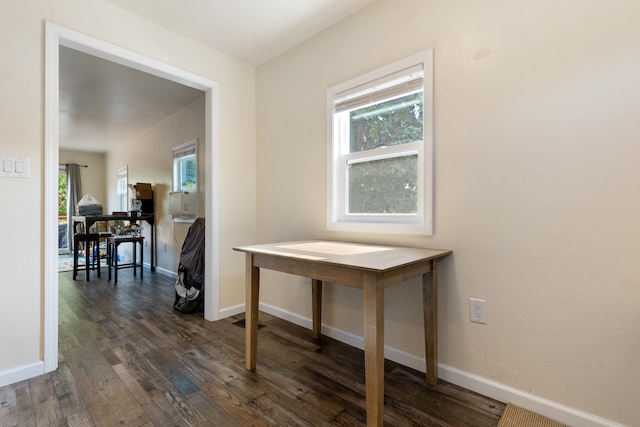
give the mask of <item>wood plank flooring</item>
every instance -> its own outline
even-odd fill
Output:
[[[366,424],[363,352],[327,337],[313,341],[310,331],[264,313],[260,313],[259,350],[257,372],[248,372],[244,366],[244,328],[232,324],[244,315],[213,322],[205,321],[200,314],[184,315],[173,310],[173,280],[146,270],[144,279],[133,277],[132,271],[122,270],[117,286],[92,274],[90,282],[71,279],[71,272],[59,273],[59,369],[55,372],[0,388],[0,426],[361,426]],[[442,381],[435,387],[428,386],[422,373],[386,360],[385,365],[385,426],[496,426],[506,405]]]

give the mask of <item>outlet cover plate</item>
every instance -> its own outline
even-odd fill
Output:
[[[470,321],[476,323],[487,324],[487,319],[486,300],[482,299],[474,298],[469,298],[469,311]]]

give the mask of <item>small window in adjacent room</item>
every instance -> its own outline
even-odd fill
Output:
[[[116,172],[116,211],[128,211],[128,166],[120,167]]]
[[[333,230],[421,234],[432,234],[432,204],[433,88],[433,50],[429,50],[331,88],[327,91],[328,113],[329,156],[328,191],[328,229]]]
[[[173,148],[173,191],[182,191],[195,192],[197,188],[197,139]]]

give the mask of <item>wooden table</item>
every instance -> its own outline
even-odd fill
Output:
[[[437,265],[439,260],[452,252],[447,250],[382,246],[326,241],[300,241],[237,247],[233,249],[246,253],[246,368],[251,371],[256,369],[259,294],[260,280],[259,268],[264,268],[312,278],[312,329],[314,338],[319,338],[321,333],[322,281],[363,289],[365,371],[367,422],[368,426],[381,426],[383,422],[384,394],[384,289],[404,282],[416,276],[422,276],[426,363],[426,378],[429,385],[437,384]]]

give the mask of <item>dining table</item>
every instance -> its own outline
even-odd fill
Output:
[[[155,217],[153,213],[141,213],[134,211],[120,214],[105,214],[72,216],[73,227],[74,233],[77,225],[81,224],[84,226],[85,236],[89,235],[88,231],[96,222],[111,221],[128,221],[131,223],[137,223],[140,221],[144,221],[148,223],[150,227],[150,267],[151,271],[155,271],[156,264],[155,249]],[[85,267],[86,280],[89,280],[89,273],[88,262],[86,269]],[[87,247],[88,239],[85,243],[85,247]]]

